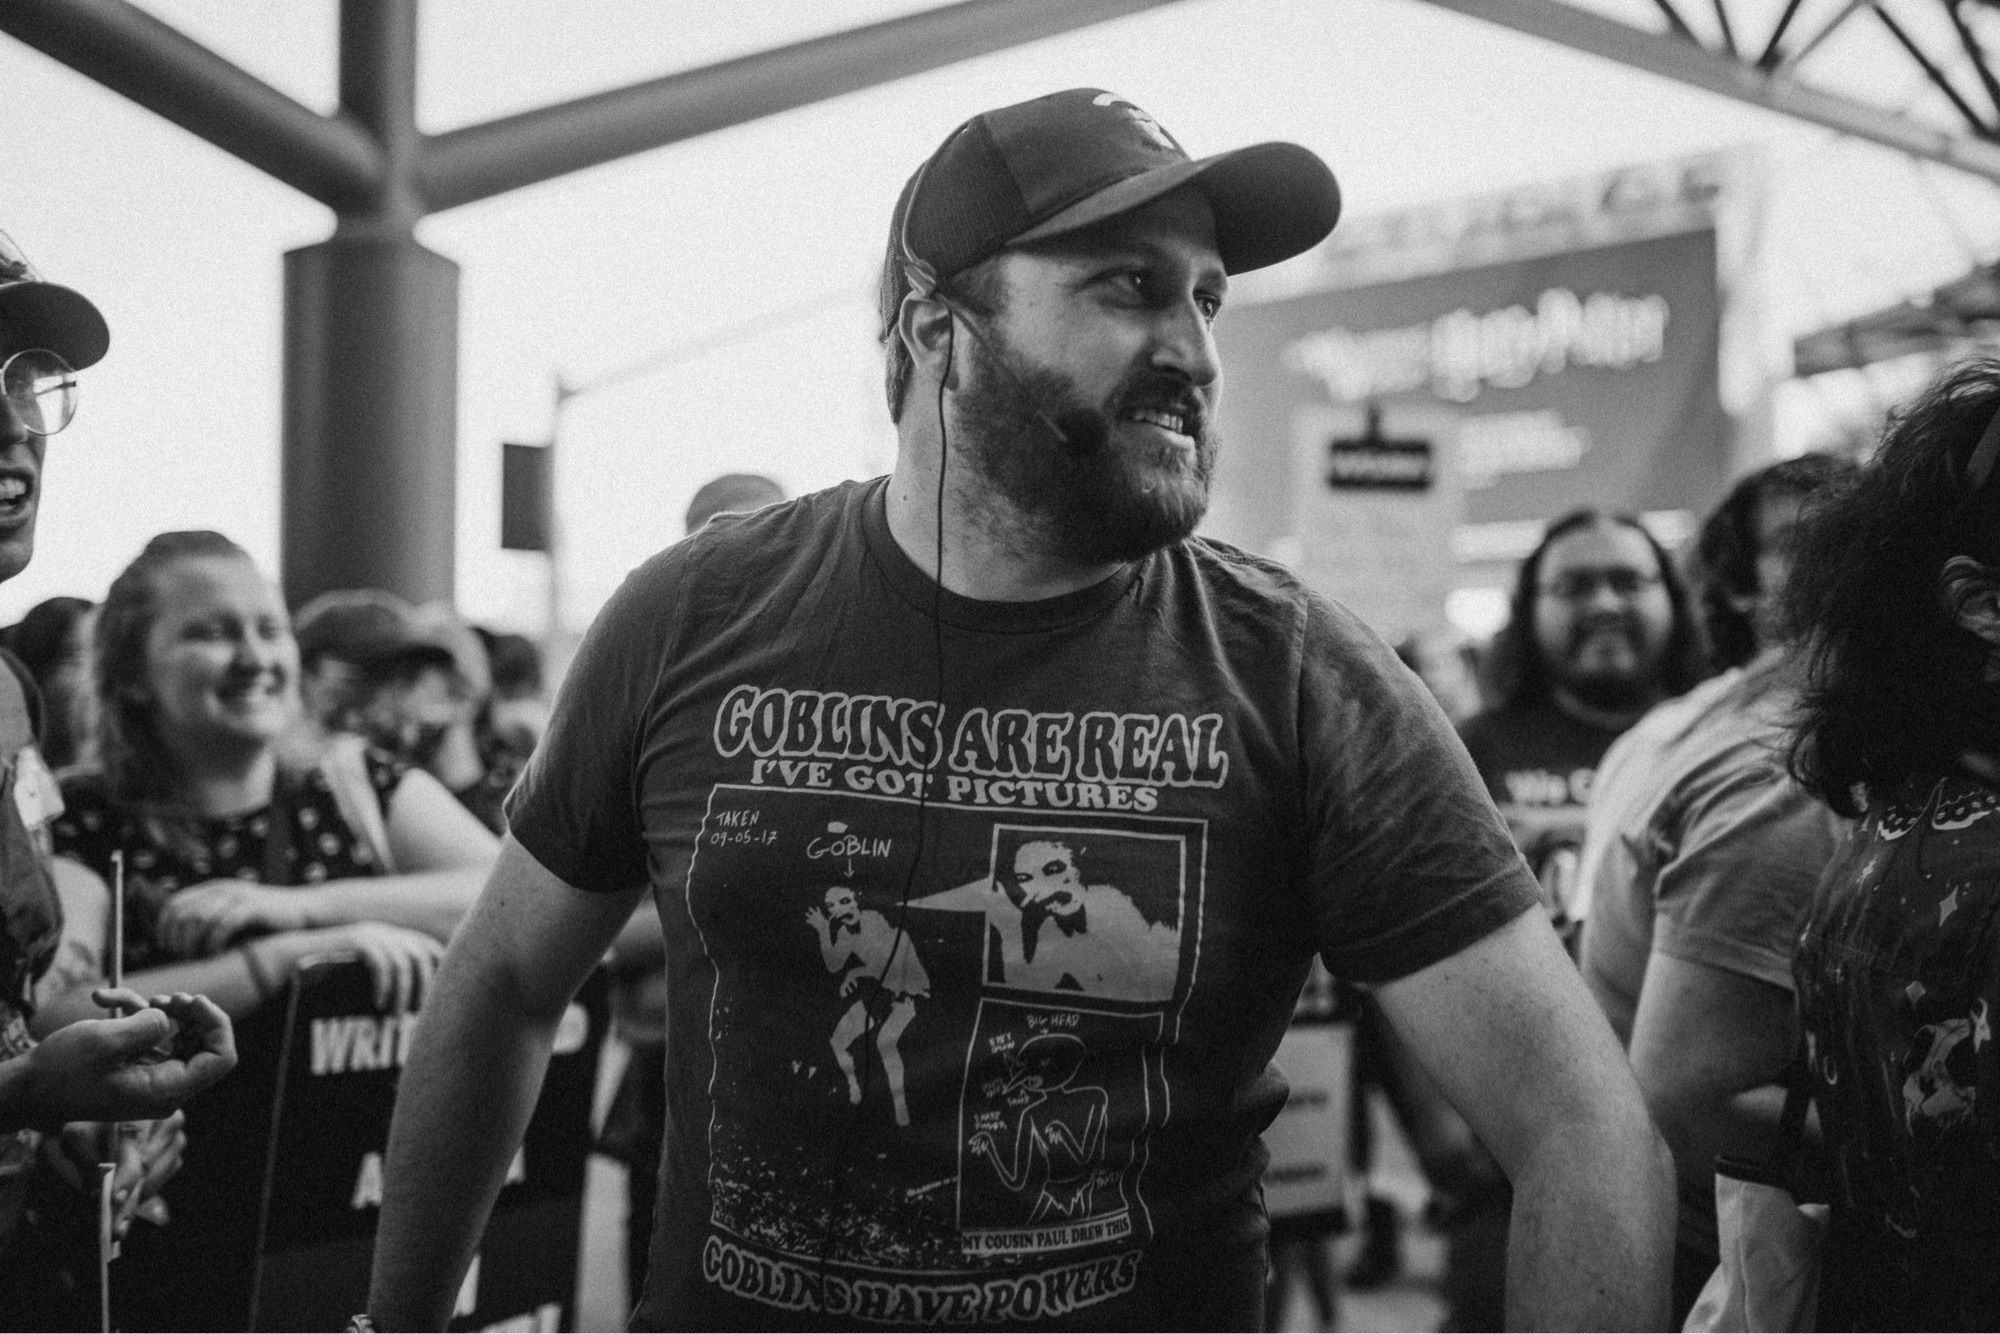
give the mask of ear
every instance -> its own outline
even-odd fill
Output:
[[[944,301],[912,291],[906,295],[898,313],[897,332],[918,371],[934,382],[941,375],[952,348],[954,333],[954,316]]]
[[[1938,604],[1956,624],[1993,646],[2000,647],[2000,573],[1970,557],[1958,556],[1948,560],[1940,570],[1937,587]]]

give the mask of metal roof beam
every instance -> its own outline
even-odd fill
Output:
[[[1157,6],[1172,0],[964,0],[928,10],[434,136],[426,144],[420,167],[421,194],[430,211],[448,209],[641,152],[960,61]]]
[[[1705,49],[1685,39],[1648,32],[1556,0],[1426,0],[1432,4],[1501,26],[1845,133],[2000,184],[2000,145],[1930,127],[1866,104],[1809,87],[1780,72],[1765,73],[1745,63]]]
[[[389,169],[382,147],[364,128],[344,116],[323,117],[125,0],[7,0],[0,4],[0,30],[306,194],[339,210],[373,198],[385,187]]]

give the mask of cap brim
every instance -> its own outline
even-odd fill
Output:
[[[41,281],[24,281],[0,286],[0,315],[14,331],[14,340],[25,345],[44,347],[60,355],[73,368],[80,369],[98,362],[108,350],[109,330],[101,314],[92,302],[73,289]]]
[[[1199,189],[1210,203],[1216,225],[1218,249],[1227,272],[1234,274],[1269,266],[1309,250],[1328,235],[1339,218],[1341,203],[1338,185],[1330,169],[1316,154],[1296,144],[1270,141],[1197,160],[1174,163],[1124,179],[1072,205],[1011,240],[1009,246],[1055,238],[1131,211],[1186,185]]]

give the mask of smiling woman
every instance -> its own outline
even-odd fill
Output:
[[[426,984],[445,940],[473,899],[496,850],[495,840],[433,779],[373,753],[308,741],[299,726],[297,646],[279,592],[239,547],[218,533],[184,532],[158,536],[111,586],[95,628],[94,681],[101,721],[98,762],[65,784],[66,812],[56,824],[57,851],[109,880],[115,853],[125,856],[127,925],[123,963],[142,990],[204,992],[238,1018],[257,1009],[288,981],[303,960],[316,954],[353,953],[369,965],[383,1004],[411,1005]],[[56,1024],[89,1001],[81,993],[54,1001],[47,1009]]]
[[[53,832],[66,901],[108,879],[122,854],[125,927],[121,960],[130,986],[144,994],[184,992],[206,995],[235,1020],[250,1069],[262,1068],[276,1049],[284,1008],[271,1003],[314,956],[357,956],[372,973],[378,1006],[407,1011],[425,990],[447,939],[473,901],[497,850],[496,841],[433,777],[356,746],[331,746],[305,733],[298,698],[299,652],[281,595],[239,546],[214,531],[158,535],[111,585],[94,624],[92,676],[99,720],[96,763],[68,775]],[[256,1185],[233,1150],[269,1129],[270,1089],[241,1075],[189,1114],[187,1166],[163,1194],[171,1222],[135,1238],[123,1263],[133,1304],[119,1316],[130,1328],[199,1328],[236,1297],[240,1275],[215,1257],[243,1254]],[[109,949],[103,915],[72,911],[66,942],[66,992],[47,997],[35,1023],[55,1027],[96,1013],[88,993]]]

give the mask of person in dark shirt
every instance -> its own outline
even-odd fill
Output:
[[[1706,675],[1701,634],[1691,597],[1673,562],[1648,530],[1634,517],[1583,507],[1554,520],[1518,571],[1507,624],[1493,643],[1491,666],[1497,703],[1464,723],[1460,735],[1543,889],[1551,912],[1566,937],[1573,929],[1568,895],[1595,768],[1610,744],[1656,702],[1685,692]]]
[[[1992,1036],[2000,1003],[2000,475],[2000,359],[1987,354],[1950,366],[1912,402],[1890,416],[1881,444],[1854,483],[1839,490],[1808,520],[1795,553],[1782,611],[1808,669],[1789,751],[1793,774],[1831,808],[1860,822],[1822,876],[1793,958],[1809,1086],[1819,1121],[1831,1213],[1813,1327],[1822,1330],[1991,1330],[2000,1327],[2000,1050]]]
[[[1316,952],[1334,973],[1366,984],[1517,1179],[1516,1320],[1553,1327],[1654,1327],[1665,1317],[1672,1167],[1609,1032],[1537,905],[1536,891],[1442,712],[1378,637],[1277,565],[1193,533],[1207,505],[1222,368],[1214,330],[1231,277],[1306,252],[1333,227],[1339,194],[1326,164],[1298,145],[1267,143],[1195,160],[1143,110],[1103,89],[1072,89],[980,114],[955,129],[907,183],[891,224],[880,294],[897,467],[695,533],[636,569],[596,620],[566,678],[547,733],[509,802],[509,833],[489,888],[453,946],[405,1069],[387,1156],[370,1311],[382,1328],[443,1327],[527,1117],[560,1013],[649,890],[666,933],[668,1136],[649,1272],[633,1328],[1255,1328],[1267,1263],[1260,1135],[1287,1098],[1272,1060]],[[821,934],[802,925],[834,884],[849,887],[909,943],[831,984]],[[1089,963],[1027,972],[1014,889],[1087,903],[1040,926],[1037,952],[1089,939]],[[828,1046],[858,1001],[873,1036],[849,1047],[858,1094]],[[1114,986],[1093,962],[1117,951],[1136,962]],[[1057,848],[1081,849],[1071,883]]]

